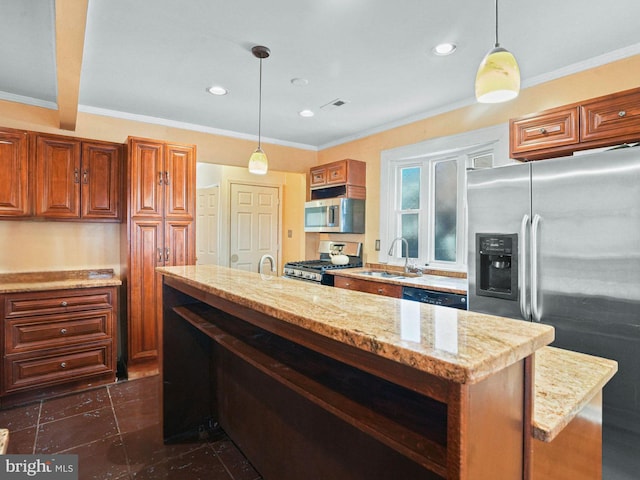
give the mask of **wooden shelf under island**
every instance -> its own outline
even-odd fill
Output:
[[[250,273],[216,266],[159,267],[163,280],[163,316],[161,370],[163,377],[163,425],[165,441],[170,442],[220,426],[239,447],[264,478],[281,480],[310,478],[353,479],[535,479],[533,460],[549,456],[535,447],[534,438],[535,353],[553,340],[553,327],[459,310]]]

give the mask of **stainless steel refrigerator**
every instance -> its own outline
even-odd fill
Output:
[[[584,155],[533,162],[468,172],[467,192],[469,243],[469,310],[545,323],[556,327],[554,346],[613,359],[619,361],[619,371],[604,389],[604,426],[626,429],[640,445],[640,146]]]

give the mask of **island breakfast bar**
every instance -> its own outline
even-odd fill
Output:
[[[531,458],[535,352],[554,340],[552,327],[313,284],[213,266],[187,266],[158,268],[163,277],[163,331],[162,354],[164,433],[166,441],[178,440],[196,431],[203,435],[211,428],[220,426],[237,445],[265,479],[379,479],[396,478],[501,479],[532,478]]]

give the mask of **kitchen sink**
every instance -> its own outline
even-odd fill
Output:
[[[363,272],[357,272],[361,275],[363,275],[371,277],[381,278],[394,279],[399,279],[404,277],[404,275],[398,273],[394,273],[383,271],[365,271]]]

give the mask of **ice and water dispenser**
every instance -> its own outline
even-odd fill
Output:
[[[517,234],[490,234],[476,233],[476,295],[495,297],[506,299],[516,300],[518,296],[518,241]]]

